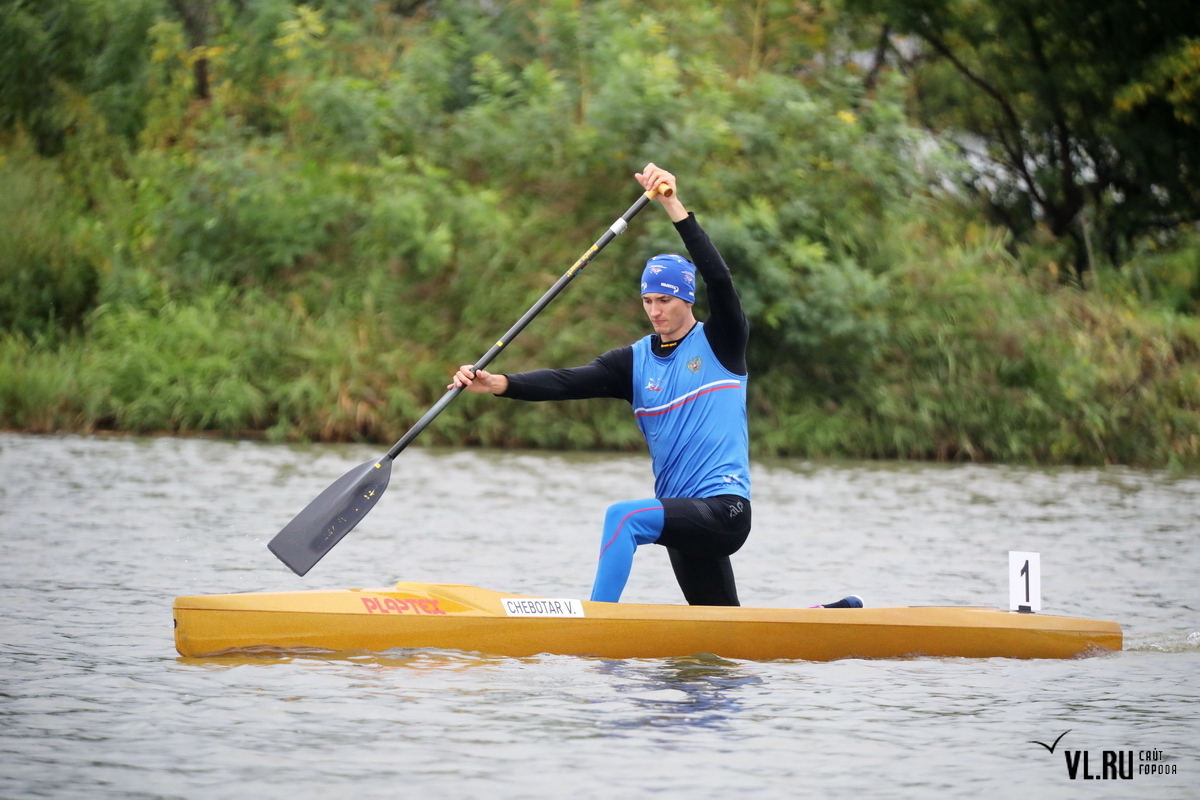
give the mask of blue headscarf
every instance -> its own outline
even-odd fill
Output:
[[[641,283],[641,294],[657,293],[679,297],[689,303],[695,303],[695,267],[691,262],[681,256],[672,254],[661,254],[649,259],[643,272]]]

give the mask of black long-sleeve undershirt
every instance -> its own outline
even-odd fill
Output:
[[[728,266],[693,215],[674,224],[692,260],[704,281],[710,312],[702,330],[721,365],[734,374],[747,375],[746,353],[749,325],[741,307]],[[572,368],[536,370],[507,376],[510,381],[504,397],[525,400],[559,400],[610,397],[633,402],[633,347],[625,346],[608,351],[586,365]],[[657,334],[653,334],[651,343],[656,353],[665,355]]]

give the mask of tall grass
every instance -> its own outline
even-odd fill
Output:
[[[880,309],[890,335],[854,385],[837,395],[805,391],[789,369],[757,371],[752,377],[751,416],[755,452],[773,454],[1088,464],[1197,465],[1200,453],[1200,323],[1167,311],[1153,312],[1024,278],[993,253],[959,253],[912,263],[890,275],[888,299]],[[344,299],[318,313],[307,312],[298,298],[227,292],[153,310],[107,306],[94,313],[88,335],[49,345],[11,334],[0,341],[0,416],[8,427],[30,430],[216,431],[228,436],[263,435],[279,440],[392,442],[440,396],[451,368],[479,356],[498,327],[412,310],[394,319],[360,296],[357,308]],[[638,449],[640,438],[619,401],[589,401],[544,406],[464,395],[423,436],[431,444]],[[598,325],[586,303],[566,302],[535,323],[533,341],[502,356],[496,368],[507,371],[546,364],[546,351],[559,352],[561,363],[581,363],[602,349],[628,341],[637,325],[635,300],[628,299],[629,315],[612,308],[612,323]],[[405,337],[403,320],[412,313],[426,318],[419,336]]]

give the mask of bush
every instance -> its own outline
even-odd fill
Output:
[[[86,223],[80,206],[69,194],[53,163],[19,153],[15,156],[0,157],[0,217],[4,222],[0,227],[0,329],[31,337],[56,336],[64,331],[78,328],[95,301],[99,283],[99,272],[81,231]]]
[[[146,156],[143,160],[153,162],[154,189],[160,196],[148,221],[157,260],[183,286],[235,285],[247,281],[260,284],[277,280],[294,267],[320,264],[342,231],[343,223],[353,208],[353,201],[315,164],[294,158],[268,142],[256,147],[241,146],[235,138],[200,150],[187,160]]]

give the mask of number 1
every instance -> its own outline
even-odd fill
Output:
[[[1025,599],[1027,603],[1030,601],[1030,588],[1029,565],[1029,561],[1027,558],[1019,574],[1025,577]]]

